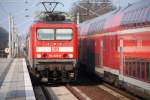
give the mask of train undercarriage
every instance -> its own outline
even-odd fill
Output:
[[[121,80],[119,80],[119,76],[106,71],[104,71],[103,76],[102,76],[98,74],[97,75],[103,78],[104,81],[109,83],[110,84],[115,86],[116,87],[123,89],[123,90],[133,94],[133,95],[141,97],[141,99],[149,99],[150,95],[149,91],[146,90],[140,87],[138,87],[134,85]],[[98,71],[97,73],[99,73]]]
[[[77,74],[77,70],[76,61],[74,60],[43,60],[35,59],[37,60],[33,60],[33,66],[31,68],[32,74],[33,72],[35,76],[40,80],[42,81],[40,82],[47,82],[51,83],[55,82],[53,83],[62,82],[72,82],[76,80]]]

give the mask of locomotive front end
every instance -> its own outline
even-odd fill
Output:
[[[33,53],[33,67],[36,73],[36,77],[37,75],[42,81],[59,82],[68,82],[73,81],[76,79],[77,73],[77,31],[75,24],[65,24],[63,25],[57,24],[54,25],[38,26],[35,28],[36,32],[35,32],[36,34],[32,36],[36,39],[33,44],[34,45],[33,48],[34,52]]]

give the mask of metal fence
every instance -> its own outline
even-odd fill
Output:
[[[6,54],[4,50],[0,50],[0,58],[6,58],[8,54]]]

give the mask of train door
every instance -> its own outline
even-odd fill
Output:
[[[107,46],[107,40],[106,36],[103,36],[103,40],[102,38],[103,42],[102,40],[103,46],[102,44],[103,50],[102,48],[103,52],[102,50],[103,54],[102,57],[103,55],[103,66],[106,66],[107,64],[108,58],[107,60],[108,54],[108,53],[107,49],[108,51]]]
[[[120,38],[120,63],[119,76],[119,80],[123,80],[123,40],[124,39]]]
[[[103,40],[100,40],[100,50],[99,48],[100,52],[100,67],[103,67]]]
[[[95,68],[95,72],[99,74],[100,75],[103,75],[104,74],[103,63],[103,39],[98,39],[98,40],[95,47],[96,48],[96,52],[97,52],[95,55],[96,59],[95,57],[96,63],[95,61],[96,65]],[[102,77],[103,77],[104,76],[102,76]]]

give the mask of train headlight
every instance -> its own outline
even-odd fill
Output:
[[[68,54],[69,58],[73,58],[73,54],[69,54],[69,56]]]
[[[41,58],[41,54],[37,54],[37,58]]]

